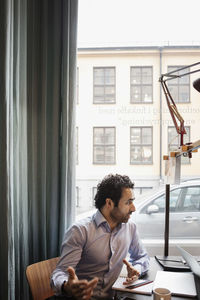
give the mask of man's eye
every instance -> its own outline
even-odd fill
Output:
[[[133,203],[132,202],[134,201],[130,200],[126,203],[129,205]]]

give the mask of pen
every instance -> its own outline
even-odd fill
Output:
[[[145,285],[153,282],[153,280],[147,280],[145,281],[140,283],[134,284],[126,287],[124,288],[131,289]]]

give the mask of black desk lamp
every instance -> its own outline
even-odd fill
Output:
[[[161,82],[161,85],[164,92],[169,110],[174,124],[177,132],[180,136],[180,146],[176,154],[176,158],[181,155],[188,156],[190,159],[192,156],[192,151],[200,147],[200,140],[194,143],[189,143],[184,145],[183,137],[186,132],[184,125],[184,120],[179,112],[166,83],[167,81],[182,77],[194,73],[199,72],[200,68],[187,72],[181,74],[177,74],[178,72],[186,69],[195,67],[200,64],[200,62],[195,63],[161,75],[159,82]],[[168,256],[169,244],[169,212],[170,190],[170,184],[166,184],[165,203],[165,222],[164,245],[164,257]],[[200,78],[199,78],[193,82],[193,87],[200,93]],[[156,259],[161,263],[163,257],[156,256]],[[179,126],[178,124],[179,121]]]

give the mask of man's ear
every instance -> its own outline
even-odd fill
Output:
[[[114,207],[114,203],[111,198],[106,198],[106,204],[107,208],[113,208]]]

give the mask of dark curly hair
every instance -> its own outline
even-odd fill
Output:
[[[106,199],[106,198],[110,198],[114,202],[115,206],[118,206],[118,203],[121,197],[123,188],[129,188],[133,189],[134,188],[134,184],[130,179],[128,176],[124,175],[123,176],[118,174],[114,175],[110,174],[103,178],[103,179],[97,186],[97,192],[94,199],[96,208],[100,209],[105,205]]]

